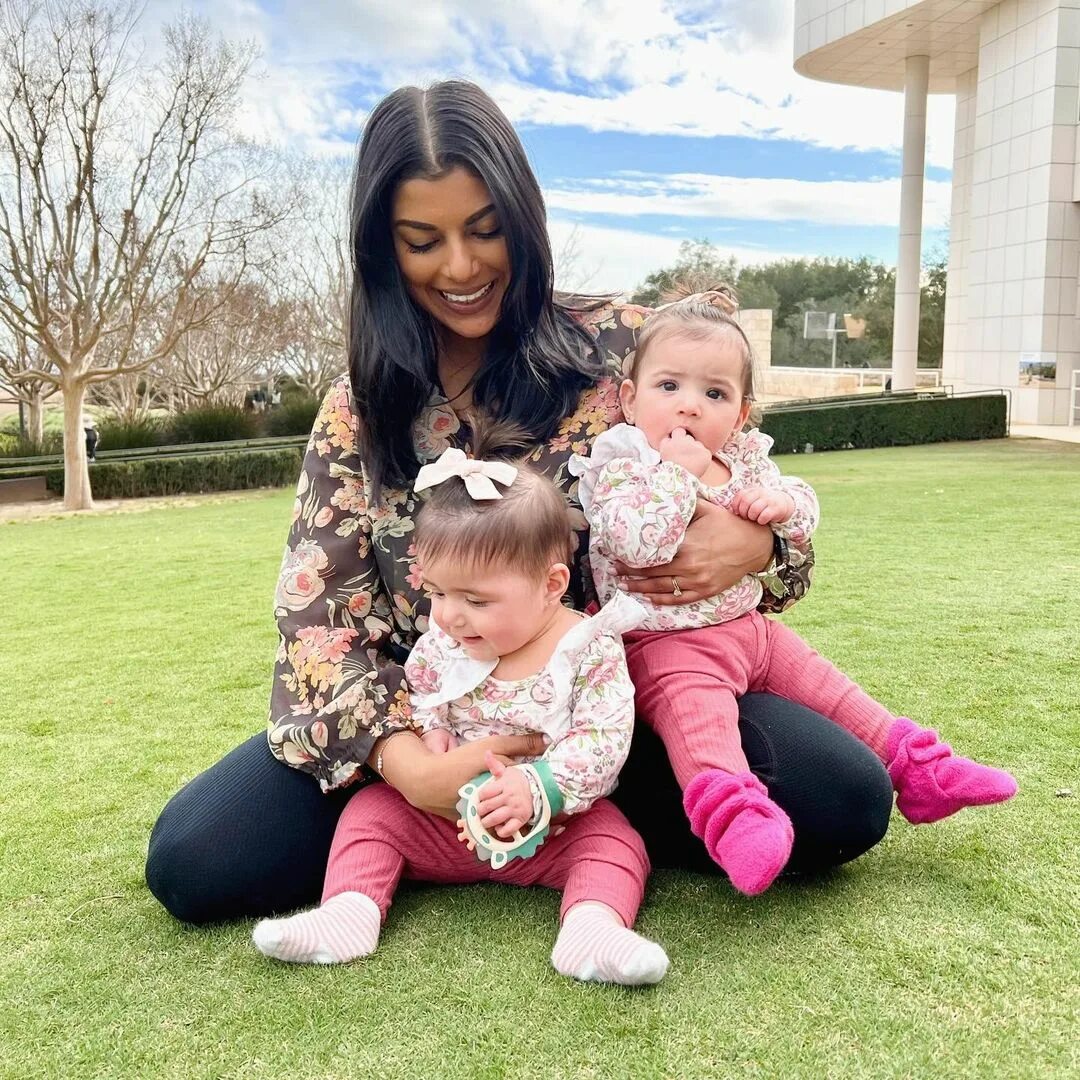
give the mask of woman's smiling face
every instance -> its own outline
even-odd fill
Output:
[[[475,175],[459,165],[435,180],[415,178],[400,183],[393,196],[391,224],[397,261],[412,300],[450,333],[471,340],[487,338],[498,322],[503,298],[510,282],[511,267],[503,227],[486,185]]]

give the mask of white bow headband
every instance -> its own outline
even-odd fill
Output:
[[[448,447],[436,461],[421,467],[414,483],[414,490],[419,491],[435,486],[453,477],[458,477],[463,480],[468,494],[475,500],[485,500],[502,499],[502,494],[496,489],[493,480],[508,487],[517,476],[517,468],[505,462],[476,460],[469,458],[459,449]]]

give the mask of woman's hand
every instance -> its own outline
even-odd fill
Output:
[[[370,761],[375,761],[381,749],[383,778],[400,792],[413,805],[428,812],[454,820],[459,816],[456,810],[459,788],[487,769],[484,756],[489,753],[505,764],[511,764],[518,758],[540,756],[547,746],[544,735],[533,733],[526,735],[498,735],[465,742],[445,753],[433,754],[418,737],[401,734],[388,736],[376,743]]]
[[[747,574],[763,570],[768,564],[773,551],[772,531],[767,527],[745,520],[701,498],[682,544],[674,559],[665,565],[636,569],[617,562],[616,569],[622,586],[629,592],[647,596],[651,602],[661,606],[671,606],[688,603],[714,596],[731,587]],[[674,585],[677,580],[680,592],[677,596]]]

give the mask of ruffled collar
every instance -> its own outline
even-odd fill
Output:
[[[584,512],[588,514],[592,501],[593,492],[601,471],[609,462],[623,458],[631,458],[649,466],[658,465],[661,460],[659,452],[652,448],[639,428],[626,423],[619,423],[594,439],[589,456],[574,454],[568,459],[567,468],[570,474],[579,477],[578,497]]]
[[[625,593],[617,592],[595,615],[584,617],[561,638],[549,660],[532,679],[546,672],[550,675],[555,691],[555,698],[550,707],[553,712],[565,705],[570,698],[582,654],[597,638],[607,634],[619,636],[641,624],[647,613],[642,605]],[[470,693],[490,677],[497,666],[499,659],[477,660],[469,657],[457,642],[430,617],[428,632],[433,635],[439,646],[439,687],[428,695],[414,695],[414,703],[421,708],[430,708],[449,703]]]

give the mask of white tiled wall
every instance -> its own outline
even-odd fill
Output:
[[[978,68],[958,80],[948,298],[946,304],[945,381],[970,387],[1005,386],[1013,390],[1013,418],[1020,422],[1064,423],[1071,370],[1080,365],[1080,322],[1076,319],[1080,208],[1072,201],[1080,186],[1076,150],[1080,73],[1080,5],[1049,0],[1005,0],[982,16]],[[1057,360],[1057,388],[1037,389],[1020,384],[1019,363],[1022,353]]]
[[[977,71],[973,69],[957,79],[952,198],[950,218],[950,241],[945,318],[943,362],[943,383],[951,385],[966,381],[963,356],[970,336],[967,323],[968,297],[968,256],[971,239],[972,177],[974,162],[974,150]],[[985,217],[985,199],[982,206]]]
[[[1077,263],[1080,250],[1080,133],[1080,0],[1005,0],[994,6],[970,0],[795,0],[795,58],[913,7],[912,21],[936,24],[979,18],[978,65],[958,75],[948,288],[945,317],[944,382],[969,388],[1005,386],[1012,390],[1015,420],[1065,423],[1071,372],[1080,365],[1080,330]],[[1057,361],[1057,388],[1038,389],[1020,385],[1019,362],[1025,352]]]

